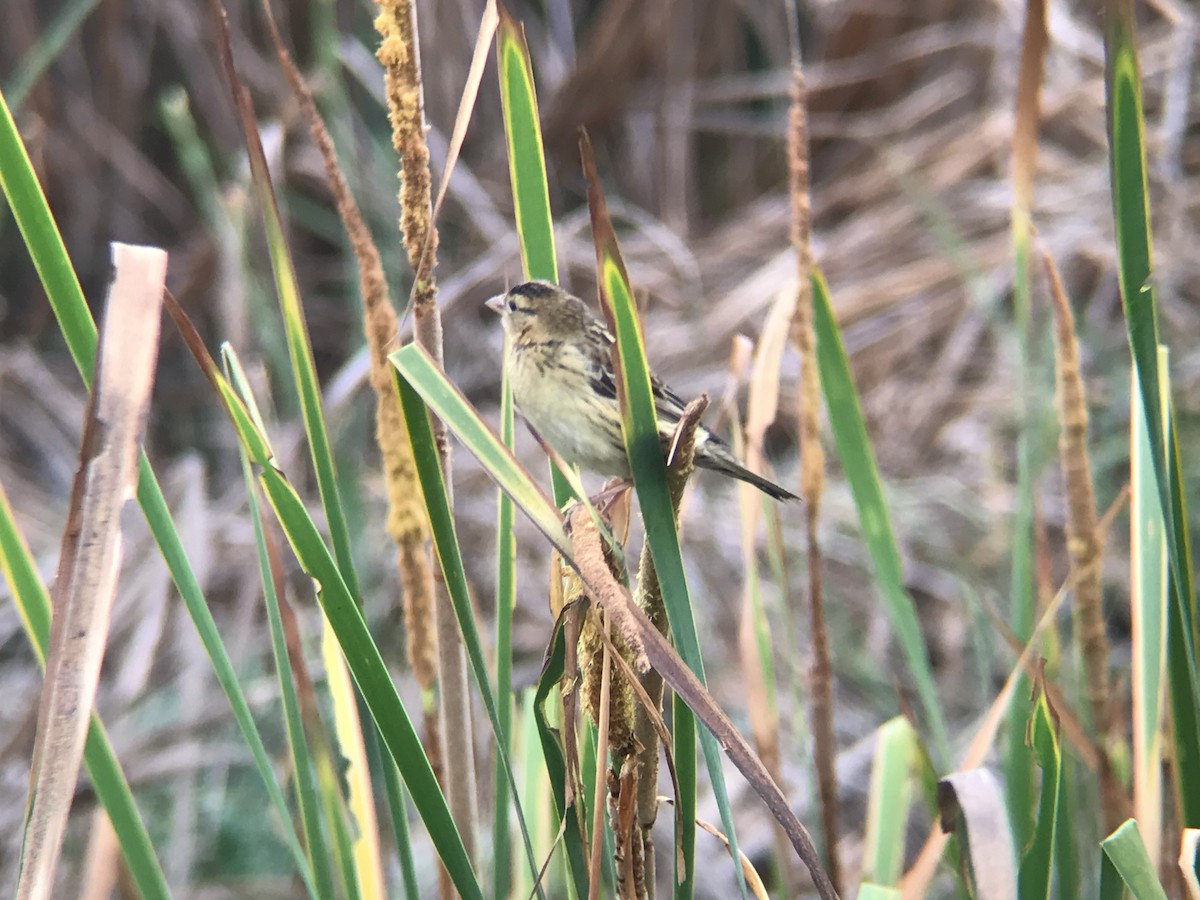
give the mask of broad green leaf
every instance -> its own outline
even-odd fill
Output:
[[[523,269],[527,278],[557,282],[558,276],[554,238],[536,93],[531,62],[522,27],[500,6],[501,17],[497,35],[497,64],[515,217],[520,244]]]
[[[558,274],[553,226],[535,85],[530,58],[522,26],[512,18],[504,7],[500,5],[500,21],[496,36],[497,67],[515,220],[519,240],[524,278],[557,282]],[[569,501],[572,493],[562,475],[553,465],[551,469],[553,497],[559,508]]]
[[[446,870],[459,893],[468,898],[483,898],[470,861],[416,731],[396,691],[378,649],[368,631],[359,606],[343,580],[339,569],[294,489],[277,470],[268,467],[260,475],[260,481],[301,566],[317,582],[319,602],[339,642],[351,672],[408,789]]]
[[[1129,341],[1144,414],[1156,485],[1164,517],[1171,602],[1168,618],[1168,660],[1170,701],[1175,722],[1175,769],[1185,827],[1200,825],[1200,733],[1196,721],[1196,704],[1200,697],[1200,675],[1197,671],[1197,615],[1182,479],[1177,475],[1178,454],[1169,404],[1164,402],[1159,372],[1157,308],[1151,249],[1149,197],[1146,168],[1145,131],[1137,53],[1135,19],[1131,0],[1107,0],[1105,7],[1106,82],[1110,167],[1119,281]]]
[[[1155,864],[1148,855],[1135,821],[1129,818],[1101,843],[1104,854],[1104,860],[1102,865],[1100,894],[1102,898],[1121,897],[1120,884],[1124,884],[1135,900],[1166,900],[1167,895],[1158,879]]]
[[[882,885],[896,885],[902,873],[907,825],[915,788],[932,789],[932,772],[918,735],[905,717],[897,716],[878,729],[869,786],[863,870],[864,880]]]
[[[822,276],[814,269],[811,276],[818,361],[822,387],[843,471],[851,489],[878,586],[885,602],[885,608],[913,678],[938,756],[944,758],[948,752],[944,717],[938,699],[929,659],[912,599],[905,589],[901,562],[874,455],[871,448],[847,356],[841,341],[828,291]]]
[[[495,697],[491,688],[482,646],[475,623],[463,561],[441,467],[440,457],[425,404],[409,382],[396,373],[395,381],[403,413],[435,550],[443,576],[443,581],[456,615],[474,677],[497,742],[497,752],[514,801],[520,800]],[[516,809],[531,872],[536,875],[540,867],[534,855],[523,811],[518,803]]]

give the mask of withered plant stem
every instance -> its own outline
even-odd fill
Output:
[[[437,248],[437,231],[432,219],[431,175],[425,128],[415,0],[380,0],[375,26],[382,39],[376,55],[385,69],[385,85],[394,144],[400,160],[401,233],[414,275],[412,307],[414,338],[441,367],[443,360],[442,330],[433,273]],[[439,692],[439,730],[443,740],[443,762],[442,783],[468,856],[475,859],[478,823],[477,792],[466,653],[439,569],[433,573],[438,585],[434,604]],[[448,491],[452,481],[445,425],[433,417],[433,431]]]
[[[810,633],[813,657],[811,673],[811,716],[826,865],[831,882],[840,892],[842,881],[838,841],[838,791],[836,773],[836,739],[833,722],[832,673],[828,634],[823,608],[821,548],[819,538],[819,516],[824,484],[825,457],[820,442],[820,387],[813,316],[811,284],[810,209],[806,106],[807,90],[802,69],[798,63],[794,66],[788,134],[789,185],[792,208],[791,239],[797,255],[797,300],[792,326],[792,338],[801,359],[798,420],[801,463],[801,496],[806,506],[806,523]]]
[[[1055,315],[1055,361],[1057,404],[1060,423],[1059,454],[1067,495],[1067,544],[1076,574],[1073,620],[1076,639],[1083,663],[1087,695],[1100,750],[1099,773],[1107,833],[1122,823],[1128,803],[1124,791],[1112,770],[1109,758],[1110,744],[1122,736],[1115,734],[1109,671],[1109,653],[1102,602],[1100,571],[1103,544],[1098,529],[1093,483],[1087,448],[1088,413],[1072,311],[1054,262],[1046,252],[1044,258]]]

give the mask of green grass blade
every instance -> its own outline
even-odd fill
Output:
[[[814,323],[817,339],[817,355],[822,387],[842,467],[851,489],[878,586],[885,602],[885,608],[915,683],[939,759],[947,755],[947,741],[944,717],[938,700],[929,658],[922,636],[913,601],[905,589],[901,561],[882,489],[879,473],[870,444],[847,356],[841,341],[827,288],[822,276],[814,269],[811,279],[814,302]]]
[[[1059,802],[1062,784],[1061,755],[1056,726],[1044,695],[1038,697],[1034,706],[1030,728],[1030,741],[1033,755],[1042,771],[1041,791],[1032,840],[1023,853],[1018,874],[1018,896],[1024,898],[1049,900],[1051,887],[1051,874],[1055,860],[1056,830],[1059,824]]]
[[[903,870],[906,830],[915,788],[927,783],[932,784],[932,774],[918,736],[909,721],[902,716],[896,716],[878,729],[869,786],[865,843],[863,857],[863,879],[881,885],[897,885]]]
[[[1178,451],[1171,436],[1170,407],[1165,405],[1159,376],[1157,306],[1153,275],[1144,127],[1134,16],[1131,0],[1107,0],[1105,17],[1106,79],[1111,182],[1121,296],[1155,474],[1156,485],[1164,515],[1171,603],[1169,614],[1168,662],[1172,711],[1183,717],[1183,729],[1176,732],[1176,774],[1180,785],[1188,786],[1181,795],[1183,825],[1200,826],[1200,736],[1195,729],[1195,700],[1200,697],[1200,675],[1197,671],[1197,617],[1190,565],[1190,546],[1181,480],[1174,475]],[[1176,677],[1186,678],[1186,684],[1176,683]]]
[[[500,6],[501,17],[496,39],[497,62],[501,101],[517,232],[519,237],[523,270],[527,278],[558,282],[558,271],[536,92],[531,62],[522,27]]]
[[[536,93],[531,61],[522,26],[500,5],[500,21],[496,35],[497,67],[515,220],[525,278],[558,282],[558,273],[553,225]],[[552,489],[556,504],[560,507],[571,499],[572,493],[558,470],[551,465]]]
[[[1104,865],[1101,875],[1101,897],[1121,897],[1120,885],[1114,886],[1114,875],[1126,887],[1135,900],[1166,900],[1167,895],[1158,879],[1155,865],[1147,853],[1136,823],[1133,819],[1128,819],[1101,843],[1104,854]]]
[[[495,626],[496,682],[495,692],[498,706],[498,742],[502,743],[510,759],[512,755],[512,619],[516,596],[515,565],[514,507],[510,498],[500,490],[497,505],[497,581],[495,595],[496,622]],[[493,826],[493,896],[499,898],[507,896],[510,885],[509,787],[501,756],[497,753],[493,780],[495,796]],[[506,372],[502,374],[500,432],[501,441],[511,450],[514,436],[514,414],[511,390]]]
[[[380,731],[383,741],[396,763],[436,849],[456,889],[465,897],[479,898],[483,896],[460,837],[416,731],[393,684],[356,601],[342,579],[340,570],[321,538],[297,493],[278,471],[269,467],[260,474],[260,481],[301,566],[319,584],[318,599],[342,649],[351,672]]]
[[[534,525],[548,537],[554,547],[567,556],[571,555],[571,545],[565,533],[559,512],[531,479],[512,454],[487,426],[454,385],[449,382],[426,352],[416,344],[408,344],[390,355],[389,359],[406,382],[490,473],[500,487],[531,519]]]
[[[239,454],[254,536],[273,654],[293,772],[294,787],[307,856],[318,897],[322,900],[334,897],[333,881],[328,862],[331,857],[320,818],[321,798],[316,789],[316,778],[304,733],[296,687],[292,674],[279,605],[260,512],[260,494],[254,479],[249,454],[244,443],[239,443]],[[244,384],[244,377],[233,351],[227,348],[225,354],[227,373],[236,369],[240,381]],[[243,393],[255,423],[260,424],[261,420],[250,393]]]
[[[481,641],[474,620],[467,580],[436,444],[425,404],[410,384],[397,373],[396,382],[417,473],[430,526],[430,531],[446,589],[453,605],[475,680],[497,742],[497,754],[504,766],[505,774],[515,802],[519,797],[495,698],[491,687]],[[534,855],[523,811],[518,803],[516,810],[531,870],[535,875],[539,867]]]
[[[144,823],[133,799],[131,791],[99,717],[93,712],[84,749],[84,764],[98,799],[108,816],[134,883],[145,900],[165,900],[171,895]],[[17,528],[6,493],[0,484],[0,567],[27,637],[43,670],[49,641],[51,612],[50,600],[26,545]]]
[[[0,183],[16,219],[59,326],[84,384],[90,388],[98,334],[72,265],[4,99],[0,95]],[[279,820],[291,855],[310,895],[314,890],[307,862],[290,823],[290,816],[253,718],[215,623],[187,557],[156,478],[144,452],[140,455],[137,499],[155,541],[192,620],[221,687],[229,700],[239,729],[246,742]]]
[[[74,361],[86,385],[90,389],[97,344],[97,329],[88,310],[81,287],[13,119],[4,95],[0,92],[0,186],[12,211]]]
[[[705,683],[704,668],[683,565],[681,548],[669,491],[650,374],[633,293],[600,189],[587,139],[581,141],[597,259],[598,287],[607,320],[617,342],[618,390],[621,403],[623,437],[638,500],[676,650],[701,683]],[[718,745],[707,729],[699,734],[714,795],[742,894],[746,889]],[[691,897],[695,847],[693,819],[685,814],[682,846],[686,876],[677,886],[676,896]],[[674,740],[675,753],[685,752],[683,735]],[[685,728],[691,712],[684,712],[682,717]],[[682,704],[675,705],[677,714],[685,710]]]
[[[588,856],[583,841],[580,820],[583,810],[578,801],[568,807],[565,800],[565,788],[567,781],[566,765],[557,730],[547,715],[546,704],[551,695],[558,696],[558,689],[564,675],[565,655],[565,637],[560,618],[555,626],[550,645],[533,697],[533,712],[545,769],[551,788],[551,794],[558,820],[563,823],[563,841],[566,852],[568,874],[578,898],[586,898],[588,894]]]

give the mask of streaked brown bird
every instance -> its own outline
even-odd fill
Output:
[[[615,339],[583,301],[550,283],[531,280],[487,301],[487,306],[500,314],[506,334],[506,363],[516,406],[537,434],[566,460],[598,474],[627,478],[631,475],[623,441],[618,400],[610,350]],[[796,500],[798,496],[742,466],[725,443],[702,425],[697,428],[694,464],[746,482],[778,500]],[[658,418],[658,428],[665,454],[686,404],[676,393],[652,375],[652,390]]]

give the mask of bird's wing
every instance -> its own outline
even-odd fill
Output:
[[[588,339],[585,343],[589,381],[598,394],[613,401],[617,399],[616,385],[611,359],[611,347],[616,342],[611,333],[597,320],[588,323]],[[665,438],[671,434],[682,416],[687,402],[655,375],[651,372],[651,387],[660,429]],[[704,429],[705,438],[723,447],[724,442]]]

